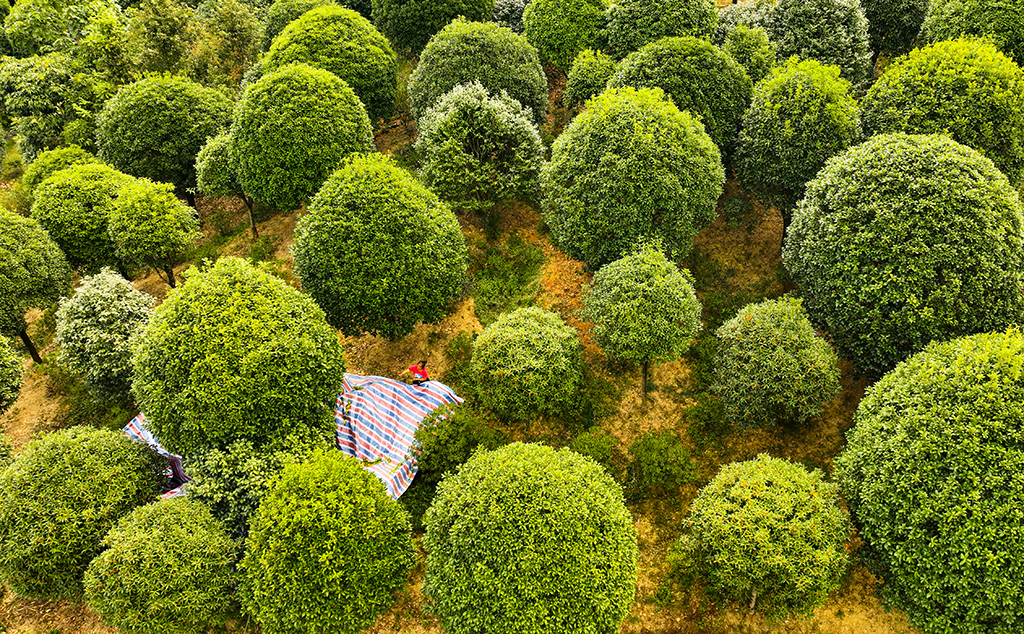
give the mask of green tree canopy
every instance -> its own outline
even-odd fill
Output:
[[[606,0],[531,0],[526,6],[523,15],[524,32],[528,41],[537,49],[540,55],[562,70],[567,71],[578,54],[583,50],[589,48],[599,48],[605,22]]]
[[[494,0],[372,0],[372,14],[374,23],[381,32],[389,38],[395,48],[409,58],[419,55],[432,37],[455,19],[461,16],[467,20],[481,22],[491,19],[495,5]]]
[[[927,10],[921,30],[922,37],[934,43],[966,36],[984,36],[992,38],[1000,50],[1020,64],[1024,64],[1024,22],[1021,18],[1024,13],[1024,0],[930,0],[927,4]]]
[[[783,61],[795,55],[805,59],[814,59],[823,64],[840,67],[843,78],[858,86],[868,81],[872,66],[872,54],[867,21],[859,0],[778,0],[767,12],[767,28],[770,38],[777,48],[778,60]]]
[[[704,39],[710,38],[718,19],[718,8],[714,0],[613,0],[607,10],[607,29],[608,47],[616,57],[621,58],[649,43],[665,37],[692,36]]]
[[[23,384],[22,374],[23,370],[21,358],[15,352],[5,337],[0,336],[0,414],[4,413],[17,399]],[[0,454],[0,471],[5,465],[5,458]],[[0,449],[1,454],[4,449]]]

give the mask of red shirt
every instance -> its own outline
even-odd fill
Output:
[[[417,365],[409,367],[409,371],[413,374],[416,379],[425,381],[429,379],[427,371],[425,368],[421,368]]]

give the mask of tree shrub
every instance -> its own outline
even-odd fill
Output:
[[[621,489],[600,465],[566,449],[558,451],[546,446],[517,443],[477,455],[441,483],[426,517],[427,532],[423,542],[427,555],[424,593],[432,599],[432,609],[448,634],[498,630],[528,633],[614,632],[628,613],[635,594],[637,547],[632,517],[624,504]]]
[[[41,365],[42,361],[28,335],[24,315],[31,308],[45,308],[58,300],[70,286],[71,271],[62,252],[36,220],[19,216],[4,209],[0,209],[0,334],[20,337],[36,363]]]
[[[251,8],[240,0],[204,0],[196,13],[200,16],[197,39],[191,54],[190,75],[205,85],[217,86],[231,94],[235,94],[247,68],[256,60],[259,50],[259,36],[263,28]]]
[[[508,28],[514,32],[519,34],[523,33],[523,13],[530,0],[496,0],[494,9],[491,20],[500,26]]]
[[[337,333],[329,327],[312,299],[244,260],[228,257],[194,273],[155,310],[151,319],[139,335],[133,354],[133,392],[153,431],[168,450],[181,454],[229,444],[235,440],[250,440],[257,446],[305,430],[333,436],[332,405],[342,387],[345,361]]]
[[[839,66],[843,77],[856,86],[867,82],[872,68],[872,54],[868,32],[868,23],[858,0],[778,0],[768,14],[768,35],[776,45],[779,62],[796,55],[804,59],[813,59],[827,65]]]
[[[736,173],[747,186],[785,195],[794,201],[802,196],[807,182],[814,178],[829,158],[860,142],[862,135],[857,103],[850,93],[851,84],[841,78],[838,66],[822,66],[818,61],[792,58],[757,86],[752,103],[744,115],[736,152]]]
[[[743,67],[728,55],[705,40],[689,37],[661,39],[645,46],[620,62],[608,85],[610,87],[661,88],[679,109],[697,117],[703,122],[708,134],[723,153],[728,153],[734,143],[742,115],[751,101],[752,84]],[[714,91],[707,90],[708,85],[716,86]]]
[[[489,211],[496,204],[513,198],[537,200],[540,192],[540,172],[543,164],[544,150],[539,131],[533,121],[531,112],[503,91],[492,98],[479,82],[457,86],[438,100],[419,120],[416,148],[421,159],[421,177],[434,192],[457,208],[478,211]]]
[[[929,0],[860,0],[867,21],[872,51],[884,52],[894,57],[905,53],[914,48],[929,5]]]
[[[988,42],[977,40],[960,40],[940,43],[916,50],[892,64],[872,87],[862,101],[863,120],[868,133],[942,133],[985,154],[1017,185],[1024,176],[1024,71]]]
[[[539,54],[563,71],[568,70],[576,56],[583,50],[589,48],[601,48],[605,23],[605,12],[607,5],[605,0],[532,0],[524,10],[523,19],[524,31],[528,41],[537,48]]]
[[[318,452],[304,464],[287,466],[261,504],[246,544],[246,553],[241,565],[244,577],[241,592],[244,604],[266,632],[299,633],[313,630],[356,634],[371,625],[394,601],[393,593],[403,587],[415,557],[408,515],[396,501],[389,498],[382,483],[353,458],[332,450]]]
[[[154,298],[133,288],[131,283],[110,269],[105,268],[98,274],[84,278],[72,297],[62,299],[56,314],[56,341],[60,348],[60,362],[73,371],[82,375],[84,383],[94,393],[110,400],[123,401],[129,395],[132,370],[130,340],[134,333],[147,322],[151,314]]]
[[[208,138],[230,123],[232,102],[220,92],[200,85],[182,77],[154,76],[123,87],[105,104],[97,120],[97,140],[101,158],[118,169],[130,175],[173,184],[180,195],[196,187],[195,157]]]
[[[170,286],[176,286],[173,268],[203,235],[199,232],[199,223],[191,209],[174,196],[172,184],[155,183],[147,179],[137,179],[122,187],[116,200],[109,211],[108,226],[110,238],[114,245],[115,255],[125,264],[137,266],[148,266],[158,271],[163,271]]]
[[[1019,631],[1024,625],[1024,609],[1016,599],[1024,588],[1024,542],[1019,527],[1019,500],[1024,493],[1024,481],[1020,478],[1022,409],[1024,390],[1018,359],[1024,351],[1024,337],[1019,330],[981,334],[946,342],[935,342],[897,366],[871,388],[858,407],[846,448],[836,459],[836,476],[867,549],[865,560],[875,574],[884,575],[884,597],[906,613],[911,624],[927,634],[952,631],[970,633]]]
[[[385,37],[365,18],[355,11],[332,4],[328,4],[309,11],[286,26],[274,40],[262,61],[264,72],[272,72],[291,63],[302,63],[331,72],[348,84],[363,104],[372,123],[389,119],[394,113],[397,88],[397,57]]]
[[[602,267],[584,293],[582,315],[594,324],[591,334],[595,343],[610,357],[642,365],[641,388],[646,403],[648,368],[651,361],[674,360],[686,351],[701,328],[701,306],[697,299],[689,271],[680,271],[656,245],[642,245],[636,251]]]
[[[102,544],[106,549],[89,564],[84,579],[86,602],[109,625],[130,634],[202,634],[226,622],[230,615],[236,577],[233,567],[238,558],[238,546],[202,504],[181,497],[141,506],[120,520],[103,539]]]
[[[716,46],[723,46],[730,32],[740,25],[744,25],[751,29],[761,28],[767,32],[769,15],[774,4],[774,0],[744,0],[744,1],[728,5],[720,10],[717,22],[711,40]]]
[[[753,460],[728,464],[697,495],[684,522],[684,534],[678,545],[696,566],[711,593],[727,601],[743,602],[772,618],[787,618],[791,612],[805,618],[826,601],[828,594],[836,589],[851,559],[845,545],[851,534],[850,516],[839,506],[838,486],[824,481],[821,471],[808,471],[798,464],[761,454]]]
[[[761,28],[752,29],[741,23],[730,31],[721,49],[741,65],[755,86],[759,82],[770,73],[776,62],[776,50],[774,45],[769,39],[765,30]]]
[[[231,128],[232,148],[239,183],[255,200],[281,210],[292,210],[317,191],[341,160],[352,152],[374,152],[371,125],[365,109],[350,87],[330,72],[296,63],[266,75],[247,89],[236,106],[234,121]]]
[[[199,2],[183,2],[179,0],[140,0],[138,8],[131,14],[127,30],[127,38],[135,65],[141,73],[183,73],[188,66],[190,49],[194,45],[198,31],[194,8]]]
[[[615,72],[616,63],[614,59],[602,52],[584,48],[576,57],[567,75],[567,82],[562,97],[563,104],[570,107],[580,104],[603,92],[608,81]]]
[[[38,186],[53,174],[76,165],[99,163],[102,162],[89,152],[75,145],[70,145],[41,152],[26,168],[22,180],[27,193],[31,197]]]
[[[471,363],[480,389],[482,402],[505,419],[525,421],[539,414],[560,414],[573,404],[578,395],[582,379],[579,338],[575,329],[564,323],[559,315],[536,307],[525,307],[503,315],[478,335]]]
[[[925,39],[933,43],[965,36],[987,36],[992,38],[998,48],[1020,65],[1024,65],[1024,24],[1020,18],[1024,13],[1024,2],[1020,0],[1006,0],[999,2],[990,2],[983,0],[931,0],[927,5],[927,12],[923,21],[921,33]]]
[[[333,0],[275,0],[267,11],[263,27],[262,50],[267,51],[278,34],[287,26],[310,10],[327,5],[333,4]]]
[[[841,354],[851,359],[857,372],[877,377],[933,340],[946,340],[966,334],[998,330],[1018,320],[1022,309],[1022,203],[1011,185],[986,157],[941,135],[880,135],[833,158],[807,187],[807,194],[796,209],[783,246],[783,261],[794,282],[800,286],[805,306],[813,321],[826,328]]]
[[[9,437],[0,430],[0,472],[2,472],[7,466],[13,462],[14,456],[14,447],[13,443]],[[20,370],[20,363],[19,365],[19,372]]]
[[[684,257],[689,251],[695,234],[715,218],[715,208],[724,183],[724,174],[719,151],[698,121],[666,100],[660,89],[610,89],[589,102],[587,108],[572,121],[552,145],[552,159],[542,170],[543,211],[554,242],[576,259],[585,261],[591,270],[617,259],[644,237],[660,238],[673,257]]]
[[[253,203],[238,182],[234,160],[232,154],[230,132],[224,131],[210,138],[196,156],[197,191],[211,197],[232,196],[241,198],[245,204],[251,230],[254,238],[259,237],[253,212]]]
[[[461,17],[470,22],[483,22],[490,19],[496,6],[493,0],[372,0],[372,10],[373,20],[378,29],[387,36],[397,50],[411,58],[419,55],[431,38],[456,18]]]
[[[443,96],[460,84],[478,82],[493,95],[503,91],[532,112],[532,116],[539,125],[545,121],[548,100],[547,81],[536,51],[524,37],[492,23],[476,23],[457,18],[434,36],[423,51],[418,66],[409,78],[409,97],[414,114],[420,118]]]
[[[607,10],[607,35],[609,48],[619,59],[647,44],[666,37],[691,36],[707,40],[712,35],[718,18],[718,8],[714,0],[613,0]]]
[[[576,453],[593,460],[605,468],[612,477],[618,479],[623,469],[624,458],[618,447],[618,439],[602,429],[592,428],[577,435],[569,444],[569,448]]]
[[[144,445],[134,442],[120,432],[78,426],[49,434],[29,444],[0,475],[0,579],[20,596],[52,599],[81,597],[82,577],[88,564],[101,550],[101,539],[116,522],[134,508],[153,500],[158,493],[157,478],[162,460]]]
[[[121,266],[108,232],[108,218],[122,188],[131,182],[132,178],[104,164],[91,163],[72,166],[53,174],[36,188],[32,208],[32,215],[49,234],[65,254],[69,264],[73,268],[95,271],[104,266]]]
[[[696,479],[695,468],[690,452],[674,430],[663,430],[658,432],[650,431],[638,437],[629,448],[630,461],[627,473],[628,486],[633,497],[640,498],[668,492]]]
[[[722,325],[716,333],[720,341],[715,359],[716,381],[714,389],[721,399],[728,417],[741,428],[771,426],[783,422],[803,422],[821,414],[823,406],[840,391],[840,372],[836,354],[825,340],[817,336],[799,300],[791,298],[780,298],[746,306],[734,317]]]
[[[12,348],[5,337],[0,337],[0,414],[2,414],[14,404],[17,399],[23,383],[22,374],[23,369],[21,359]],[[10,457],[10,449],[5,445],[0,447],[0,471],[5,465],[4,461]],[[6,440],[5,436],[0,441],[1,446]]]
[[[3,19],[4,31],[17,57],[27,57],[46,53],[52,51],[67,51],[79,40],[85,27],[93,16],[109,7],[116,7],[114,0],[23,0],[13,5],[9,5],[9,11]]]
[[[409,334],[418,322],[435,322],[444,316],[451,301],[460,294],[466,275],[466,247],[457,219],[444,203],[389,157],[374,154],[353,157],[334,173],[309,204],[309,213],[301,218],[296,228],[293,251],[296,272],[306,291],[325,312],[329,323],[349,336],[370,333],[397,339]]]

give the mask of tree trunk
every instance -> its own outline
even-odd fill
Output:
[[[164,270],[167,276],[167,282],[171,288],[175,288],[176,286],[174,273],[173,268],[169,265],[164,266]]]
[[[186,191],[185,196],[188,204],[195,210],[197,210],[195,194],[191,191]]]
[[[43,361],[33,343],[28,335],[26,327],[18,334],[27,349],[31,357],[36,364],[42,364]]]
[[[246,194],[242,193],[241,197],[247,208],[250,225],[253,236],[253,239],[258,239],[259,236],[253,214],[253,202]]]
[[[756,604],[757,595],[757,591],[755,589],[752,593],[751,603],[750,601],[749,609],[753,610]]]
[[[642,364],[642,375],[641,379],[642,399],[642,411],[646,412],[648,405],[648,385],[649,361],[645,360]]]

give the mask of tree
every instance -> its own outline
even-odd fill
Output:
[[[58,300],[70,286],[71,271],[62,252],[36,220],[18,216],[5,210],[0,210],[0,334],[20,337],[35,363],[39,364],[43,362],[27,333],[27,325],[24,318],[25,312],[34,306],[44,308]]]
[[[222,86],[232,94],[236,93],[245,72],[257,58],[259,50],[259,36],[262,30],[262,25],[249,7],[239,0],[204,0],[197,13],[200,17],[197,32],[197,38],[190,55],[190,75],[206,85]]]
[[[731,152],[743,113],[751,101],[752,84],[743,67],[728,55],[707,41],[688,36],[662,39],[647,45],[621,60],[608,84],[609,87],[660,88],[679,109],[696,116],[703,122],[708,134],[724,155]],[[713,91],[706,90],[709,83],[716,87]]]
[[[232,570],[238,558],[239,545],[227,535],[222,524],[214,519],[206,507],[189,499],[179,497],[148,504],[136,509],[116,523],[103,539],[104,550],[89,564],[84,577],[85,600],[88,606],[102,617],[104,622],[130,634],[204,634],[210,627],[222,625],[230,617],[237,574]]]
[[[1024,179],[1024,101],[1024,71],[988,42],[981,40],[959,40],[934,44],[914,51],[892,64],[867,93],[862,102],[862,116],[867,133],[942,133],[985,154],[1017,185]]]
[[[547,446],[515,443],[490,452],[480,452],[442,481],[426,517],[427,532],[423,542],[427,555],[424,592],[432,601],[432,609],[448,634],[467,634],[471,632],[576,633],[616,631],[632,605],[636,583],[637,541],[632,518],[623,501],[621,488],[598,463],[565,449],[557,451]]]
[[[5,337],[0,337],[0,414],[2,414],[14,404],[18,398],[23,382],[22,376],[23,368],[21,359],[12,348]],[[0,448],[0,471],[6,466],[2,448]],[[0,445],[4,442],[0,438]]]
[[[795,212],[783,246],[783,262],[799,288],[812,321],[827,329],[840,354],[852,360],[857,373],[878,377],[931,341],[1004,328],[1020,319],[1024,305],[1022,203],[1011,185],[987,158],[943,135],[880,135],[833,158],[810,184]]]
[[[840,392],[840,371],[836,354],[825,340],[816,334],[799,300],[790,297],[747,305],[715,332],[719,340],[715,358],[715,391],[721,399],[728,417],[744,428],[767,426],[790,422],[800,423],[821,414],[823,405]]]
[[[1024,607],[1015,599],[1024,588],[1024,544],[1019,525],[1019,500],[1024,493],[1020,470],[1023,387],[1018,361],[1024,351],[1024,337],[1015,327],[1005,332],[985,333],[945,342],[937,341],[900,364],[875,384],[859,404],[845,450],[835,459],[836,476],[867,550],[864,559],[874,573],[885,577],[884,596],[888,603],[906,612],[911,624],[926,634],[954,631],[970,634],[1019,631],[1024,625]]]
[[[7,466],[13,462],[14,458],[14,445],[10,438],[0,430],[0,472],[2,472]]]
[[[130,394],[131,358],[130,339],[149,319],[154,301],[152,296],[134,289],[128,281],[110,269],[104,268],[100,273],[84,278],[72,297],[62,299],[56,315],[57,326],[55,340],[60,347],[60,361],[70,369],[82,375],[85,385],[94,393],[110,400],[123,401]]]
[[[763,28],[750,28],[743,24],[739,24],[729,32],[721,49],[742,66],[755,86],[768,75],[776,63],[776,49]]]
[[[82,597],[82,577],[90,560],[100,552],[102,538],[117,521],[136,507],[153,500],[158,494],[158,475],[166,463],[154,452],[117,431],[78,426],[48,434],[30,443],[0,475],[0,579],[20,596],[53,599]]]
[[[239,184],[257,201],[282,210],[295,209],[318,190],[341,160],[353,152],[374,152],[371,125],[365,109],[350,87],[330,72],[295,63],[264,76],[246,90],[236,106],[231,132],[231,146]]]
[[[872,55],[868,30],[868,23],[858,0],[779,0],[769,11],[767,19],[769,37],[776,45],[779,62],[796,55],[804,59],[814,59],[823,64],[839,66],[843,77],[857,87],[868,81],[871,70]]]
[[[745,1],[729,4],[720,10],[718,20],[710,41],[717,46],[723,46],[730,32],[738,26],[742,25],[752,29],[763,29],[767,32],[770,12],[775,3],[771,0],[743,0]]]
[[[160,182],[171,183],[179,194],[186,196],[193,207],[196,182],[196,156],[208,138],[229,125],[231,117],[231,101],[221,92],[200,85],[185,78],[169,76],[153,76],[123,87],[105,104],[97,120],[97,139],[101,158],[127,174]]]
[[[602,52],[584,48],[577,56],[567,74],[567,82],[562,97],[563,104],[570,107],[583,103],[603,92],[608,81],[614,73],[617,61]]]
[[[164,183],[155,183],[147,179],[137,179],[122,187],[118,196],[109,213],[108,222],[109,233],[117,257],[127,265],[152,267],[155,271],[164,273],[167,282],[173,289],[176,284],[173,268],[203,235],[199,232],[199,223],[191,209],[177,199],[172,185]]]
[[[141,73],[182,73],[188,65],[190,50],[197,36],[197,27],[194,9],[179,0],[141,0],[137,9],[132,13],[128,26],[128,41],[135,65]]]
[[[332,406],[343,385],[345,360],[336,331],[329,327],[312,299],[242,259],[226,257],[193,273],[157,307],[145,328],[139,332],[133,352],[133,394],[154,433],[168,450],[185,455],[213,447],[224,447],[236,440],[250,440],[258,447],[291,434],[333,436]]]
[[[285,27],[274,40],[262,61],[264,72],[272,72],[291,63],[304,63],[333,73],[348,84],[365,107],[371,122],[390,119],[395,111],[397,57],[385,37],[364,17],[350,9],[330,4],[310,10]]]
[[[22,0],[10,6],[10,11],[3,19],[5,33],[17,57],[28,57],[56,51],[68,51],[81,36],[83,29],[93,16],[109,8],[118,9],[115,0]]]
[[[620,257],[644,238],[659,238],[674,258],[688,255],[695,234],[714,219],[716,206],[725,179],[719,151],[698,121],[666,100],[660,89],[612,88],[588,102],[587,108],[574,119],[552,145],[551,160],[542,171],[544,198],[542,208],[554,242],[571,256],[584,261],[592,271]]]
[[[495,5],[494,0],[372,0],[372,10],[373,20],[378,29],[388,37],[395,49],[409,58],[419,55],[430,39],[452,21],[460,16],[469,21],[483,22],[491,18]]]
[[[928,4],[921,31],[923,38],[933,43],[965,36],[990,36],[999,49],[1019,64],[1024,64],[1024,25],[1021,20],[1021,16],[1024,12],[1024,2],[1020,0],[1005,0],[998,2],[990,2],[983,0],[931,0]]]
[[[867,21],[872,51],[879,53],[884,52],[893,57],[904,54],[914,48],[929,5],[929,0],[862,0],[861,4]]]
[[[494,96],[503,91],[531,111],[533,120],[539,125],[545,122],[548,98],[547,81],[536,50],[524,37],[492,23],[469,22],[463,19],[456,19],[431,38],[421,55],[419,63],[409,79],[409,97],[413,113],[420,118],[443,96],[461,84],[478,82]]]
[[[304,288],[325,312],[329,323],[351,337],[369,333],[397,339],[409,334],[418,322],[435,322],[444,316],[451,301],[458,296],[466,279],[467,251],[457,219],[447,206],[389,157],[374,154],[352,157],[336,170],[310,203],[308,214],[297,223],[293,250],[296,272]]]
[[[114,246],[108,234],[108,219],[122,188],[131,182],[132,178],[104,164],[90,163],[72,166],[53,174],[37,187],[33,196],[32,215],[62,250],[71,268],[95,271],[104,266],[124,267],[116,255]]]
[[[752,460],[728,464],[697,495],[684,522],[684,534],[677,547],[706,582],[711,593],[727,601],[742,602],[772,618],[783,619],[793,612],[805,618],[826,601],[828,594],[837,589],[850,560],[846,547],[851,531],[849,515],[839,504],[838,486],[825,481],[821,471],[808,471],[800,465],[762,454]]]
[[[310,10],[333,3],[332,0],[275,0],[268,10],[264,24],[262,43],[262,50],[267,51],[278,34],[289,24]]]
[[[756,88],[753,101],[744,116],[736,152],[736,172],[745,185],[783,196],[785,204],[784,218],[788,221],[789,209],[802,196],[807,182],[815,177],[829,158],[860,142],[862,135],[857,103],[851,94],[851,84],[840,77],[839,67],[824,66],[816,61],[791,58],[785,65],[778,68]]]
[[[254,239],[259,237],[253,213],[253,201],[244,191],[238,181],[231,149],[230,132],[224,131],[209,138],[196,157],[197,190],[207,196],[238,196],[245,204],[252,234]]]
[[[480,83],[458,85],[438,100],[418,121],[417,151],[421,157],[421,175],[425,183],[443,199],[460,209],[488,212],[497,204],[510,199],[536,200],[540,193],[540,172],[543,164],[544,150],[539,131],[533,122],[531,112],[503,91],[492,98]]]
[[[244,576],[241,591],[244,605],[266,632],[300,633],[312,630],[354,634],[363,630],[394,603],[394,592],[403,587],[415,557],[408,514],[396,501],[389,498],[382,483],[356,460],[333,449],[316,453],[304,464],[287,466],[258,509],[252,531],[246,541],[246,553],[240,567]]]
[[[688,271],[680,271],[655,244],[642,245],[632,253],[602,267],[584,293],[582,315],[594,324],[592,331],[593,340],[610,357],[641,365],[641,389],[644,409],[647,405],[648,371],[651,360],[673,360],[686,351],[701,328],[701,308],[694,291],[692,278]]]
[[[491,21],[516,33],[522,34],[524,29],[523,24],[523,13],[530,0],[495,0],[495,6]]]
[[[559,415],[577,400],[582,381],[579,337],[575,329],[565,323],[558,314],[533,306],[503,314],[480,334],[473,351],[472,367],[477,379],[483,403],[504,418],[517,421],[526,421],[539,414]]]
[[[613,0],[607,10],[607,30],[608,46],[616,57],[621,58],[649,43],[668,37],[690,36],[706,39],[713,33],[718,17],[718,8],[714,0]]]
[[[589,48],[599,48],[599,43],[605,23],[606,0],[531,0],[524,10],[523,17],[524,32],[529,43],[536,47],[541,56],[549,61],[564,72],[570,68],[573,61],[582,50]]]
[[[41,152],[26,168],[22,180],[29,198],[33,196],[36,188],[44,181],[55,173],[76,165],[103,163],[89,152],[75,145],[69,145]]]

